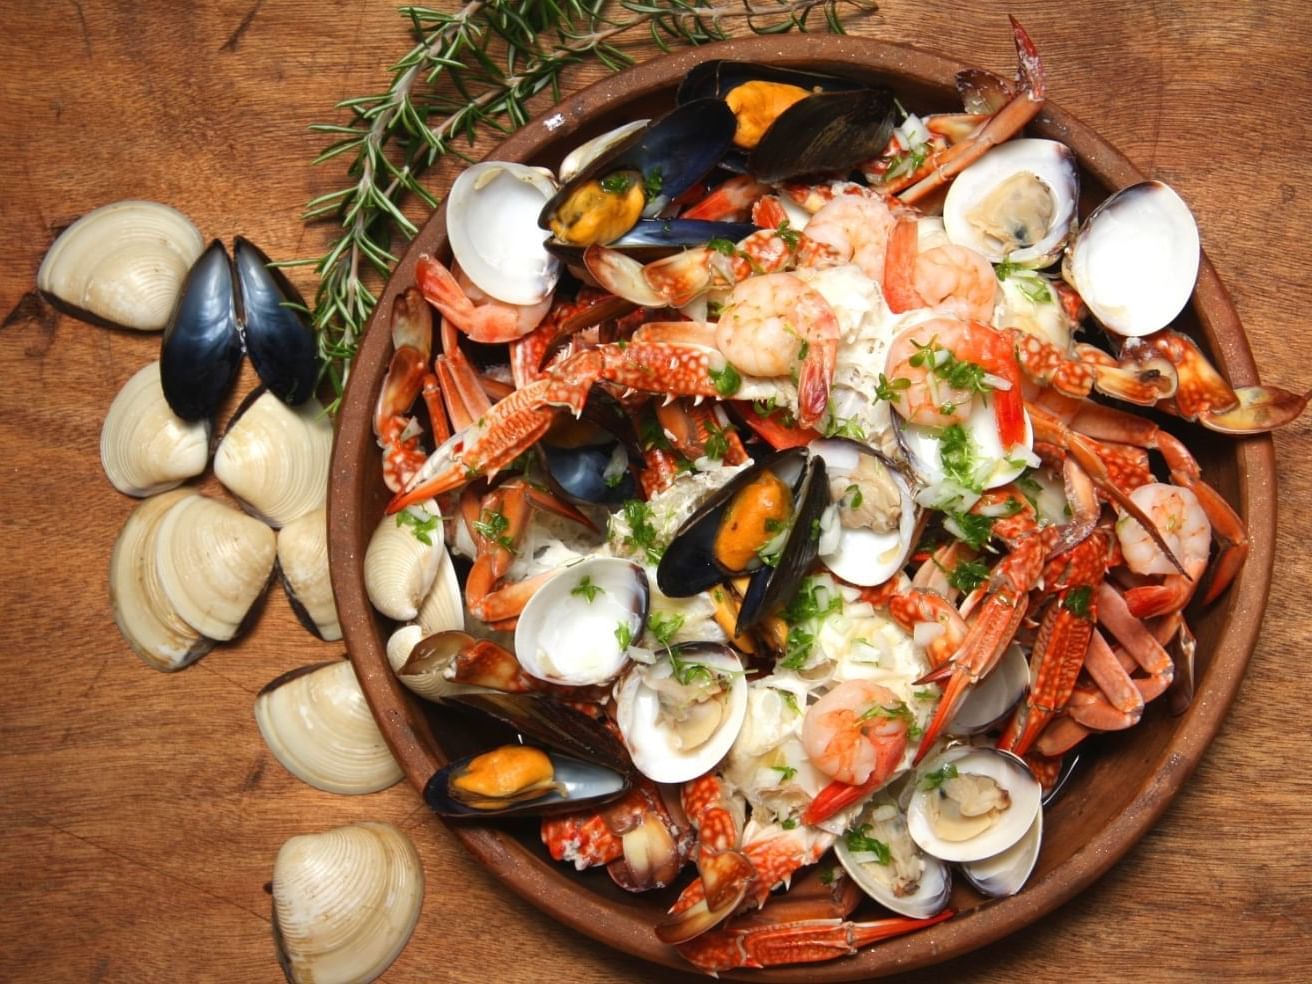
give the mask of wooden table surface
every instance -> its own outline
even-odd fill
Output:
[[[290,835],[364,819],[389,820],[410,832],[425,862],[428,886],[420,924],[386,981],[677,981],[682,975],[656,970],[555,925],[482,872],[405,785],[355,799],[315,791],[289,776],[264,748],[251,714],[255,692],[284,669],[340,654],[343,647],[313,641],[298,627],[281,593],[271,593],[255,632],[172,677],[147,669],[118,637],[106,598],[109,548],[135,502],[110,488],[97,463],[100,420],[120,385],[157,352],[158,336],[102,330],[56,314],[31,296],[37,265],[57,230],[95,206],[127,197],[158,199],[186,211],[208,238],[245,234],[279,259],[316,255],[329,232],[300,223],[301,205],[342,178],[337,168],[308,166],[322,142],[305,125],[334,118],[335,101],[385,87],[388,65],[409,47],[404,22],[388,2],[269,0],[185,4],[78,1],[8,6],[0,42],[0,229],[6,257],[0,268],[0,826],[0,980],[273,981],[279,977],[270,937],[268,884],[277,847]],[[1051,98],[1099,130],[1151,175],[1170,181],[1193,207],[1207,248],[1243,316],[1264,380],[1297,388],[1312,385],[1312,280],[1307,273],[1312,132],[1312,29],[1301,3],[1126,2],[1078,4],[890,0],[853,32],[931,48],[963,61],[1009,72],[1008,9],[1027,25],[1047,62]],[[1312,870],[1303,859],[1312,824],[1307,711],[1312,465],[1312,416],[1276,435],[1281,505],[1276,575],[1261,641],[1226,727],[1162,822],[1093,888],[1031,929],[916,980],[1176,979],[1296,979],[1312,965]],[[598,76],[595,71],[569,76],[570,90]]]

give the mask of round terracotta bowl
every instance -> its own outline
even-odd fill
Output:
[[[1018,897],[988,903],[960,885],[953,899],[958,916],[925,931],[873,946],[852,957],[824,964],[740,972],[743,980],[826,982],[864,979],[936,963],[999,939],[1031,923],[1078,893],[1116,862],[1153,824],[1194,769],[1233,700],[1259,630],[1271,573],[1276,499],[1273,444],[1263,437],[1236,441],[1170,421],[1197,454],[1207,477],[1246,519],[1252,546],[1247,565],[1220,602],[1189,614],[1198,639],[1198,684],[1192,705],[1179,717],[1153,704],[1138,727],[1089,743],[1075,776],[1045,817],[1045,841],[1036,872]],[[334,587],[347,645],[382,732],[417,791],[450,755],[464,754],[490,739],[468,720],[421,701],[397,683],[383,646],[391,627],[368,603],[361,574],[365,549],[387,498],[369,421],[391,351],[386,318],[396,294],[413,283],[414,261],[421,252],[445,254],[444,212],[440,211],[424,226],[397,267],[363,340],[340,413],[330,481],[330,554]],[[924,112],[957,109],[953,78],[961,65],[921,51],[865,39],[810,36],[740,40],[660,58],[588,88],[529,124],[494,150],[491,157],[554,167],[576,144],[626,120],[658,115],[673,105],[673,88],[695,64],[712,57],[767,62],[842,74],[892,86],[904,104]],[[672,968],[688,966],[652,932],[675,890],[639,895],[624,894],[600,871],[579,873],[549,860],[531,822],[455,826],[465,846],[505,884],[558,921],[623,951]],[[1203,258],[1193,305],[1181,320],[1235,386],[1257,383],[1255,366],[1238,317],[1210,262]],[[1049,103],[1029,131],[1066,142],[1079,157],[1089,202],[1143,178],[1131,163],[1079,121]],[[853,916],[877,919],[874,903]]]

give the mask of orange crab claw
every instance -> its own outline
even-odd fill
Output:
[[[1286,425],[1301,415],[1312,398],[1312,389],[1302,395],[1277,387],[1253,386],[1233,390],[1239,404],[1226,411],[1207,411],[1199,414],[1198,421],[1211,430],[1236,435],[1244,435],[1264,433]]]
[[[855,785],[836,780],[830,783],[816,795],[801,816],[802,823],[810,825],[819,824],[843,809],[858,802],[881,786],[887,779],[877,773],[872,773],[872,777],[866,783]]]

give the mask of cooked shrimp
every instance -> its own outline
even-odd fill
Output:
[[[905,420],[926,426],[944,427],[967,420],[977,398],[987,393],[994,403],[996,420],[1003,447],[1011,447],[1024,442],[1025,428],[1019,369],[1011,343],[1004,336],[985,325],[948,318],[935,318],[899,332],[890,345],[885,370],[894,394],[894,407]]]
[[[1137,487],[1129,496],[1150,518],[1188,574],[1196,579],[1206,567],[1211,543],[1211,524],[1196,495],[1187,488],[1161,483],[1151,483]],[[1116,531],[1127,566],[1135,573],[1173,575],[1178,570],[1139,523],[1130,516],[1124,516],[1116,523]]]
[[[832,778],[852,785],[863,786],[874,780],[882,782],[890,778],[900,762],[906,749],[909,712],[893,692],[869,680],[850,680],[833,688],[808,709],[802,725],[802,742],[809,759],[816,768]]]
[[[850,195],[840,195],[821,208],[806,225],[805,232],[807,239],[822,246],[823,250],[803,248],[803,263],[822,254],[830,262],[855,263],[867,277],[882,283],[884,278],[885,256],[890,234],[896,221],[888,206],[879,198]]]
[[[924,307],[932,308],[940,313],[970,321],[991,322],[995,308],[998,290],[994,270],[984,256],[966,247],[951,244],[939,245],[919,253],[917,225],[913,219],[903,218],[889,234],[882,283],[890,309],[898,313]]]
[[[716,326],[716,346],[737,370],[749,375],[767,377],[790,376],[796,369],[798,386],[798,420],[802,427],[812,426],[824,416],[835,367],[839,338],[838,318],[821,294],[790,273],[773,273],[747,279],[735,286]]]
[[[418,285],[425,298],[459,329],[475,341],[488,343],[509,342],[528,334],[544,319],[552,304],[551,295],[534,305],[513,305],[492,298],[479,289],[462,274],[458,277],[431,256],[422,255],[417,262],[415,270]]]

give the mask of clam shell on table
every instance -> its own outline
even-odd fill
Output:
[[[239,315],[246,350],[261,381],[277,398],[290,405],[300,405],[312,396],[321,367],[315,333],[299,312],[306,308],[304,301],[285,276],[258,247],[239,235],[234,240],[233,254],[239,303]]]
[[[178,615],[161,588],[155,565],[156,538],[160,520],[178,501],[199,495],[192,489],[177,489],[144,499],[129,516],[113,546],[110,557],[109,586],[110,601],[115,621],[129,646],[152,668],[166,672],[182,669],[199,659],[213,647],[214,641],[203,636]]]
[[[1196,223],[1187,205],[1170,187],[1159,181],[1146,181],[1117,191],[1087,217],[1069,248],[1062,275],[1073,285],[1098,321],[1117,335],[1135,337],[1147,335],[1169,325],[1187,304],[1196,282],[1200,258],[1200,241]]]
[[[557,186],[549,171],[512,162],[486,161],[467,167],[454,181],[447,199],[447,231],[453,255],[460,268],[476,286],[490,296],[510,304],[529,305],[540,303],[552,293],[560,275],[559,261],[545,250],[542,243],[550,234],[538,226],[538,217],[545,203],[556,193]]]
[[[318,789],[343,794],[363,794],[387,788],[399,780],[404,773],[391,754],[368,707],[351,663],[347,659],[291,671],[268,684],[255,699],[254,713],[259,730],[270,751],[289,772]]]
[[[343,636],[337,613],[328,564],[326,507],[320,507],[285,525],[277,534],[277,557],[283,585],[293,608],[302,624],[321,639],[334,642]]]
[[[243,352],[238,325],[234,275],[231,262],[223,243],[215,239],[204,251],[189,270],[162,338],[160,361],[163,390],[170,406],[180,418],[193,421],[212,417],[235,381]]]
[[[172,488],[204,471],[209,457],[210,424],[208,420],[188,422],[174,414],[164,397],[159,364],[156,360],[143,367],[124,384],[107,411],[101,432],[100,451],[102,466],[114,487],[128,495],[144,497]]]
[[[154,563],[160,589],[178,615],[204,636],[225,642],[237,636],[253,607],[266,588],[273,569],[276,550],[275,535],[267,525],[215,499],[196,495],[179,499],[162,517],[156,530]]]
[[[59,306],[69,308],[76,316],[92,318],[114,326],[150,332],[164,329],[188,272],[204,250],[204,239],[191,221],[180,211],[153,201],[127,200],[102,206],[81,217],[60,234],[48,251],[37,273],[37,288]]]
[[[411,840],[391,824],[366,822],[291,838],[282,845],[275,860],[272,883],[274,939],[286,978],[296,984],[366,984],[380,976],[406,946],[419,917],[424,891],[423,865]]]
[[[252,392],[236,412],[214,454],[214,472],[219,481],[254,513],[277,528],[325,504],[328,472],[333,437],[332,424],[323,407],[314,399],[305,400],[299,407],[291,407],[262,387]]]

